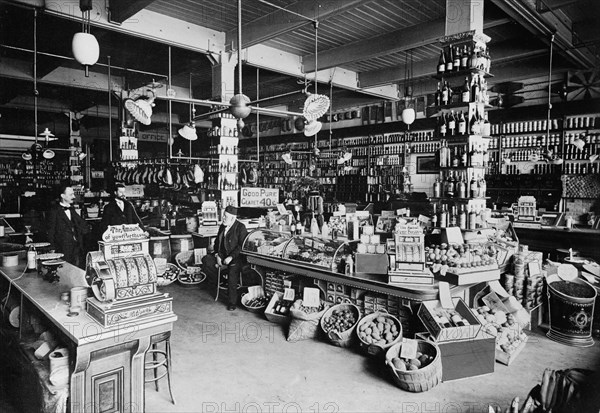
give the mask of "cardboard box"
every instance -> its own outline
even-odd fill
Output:
[[[493,373],[495,369],[495,361],[496,357],[495,348],[495,338],[481,331],[474,339],[443,342],[436,342],[440,349],[442,360],[442,381],[447,381]],[[416,333],[416,338],[434,341],[429,333]]]
[[[266,318],[270,321],[279,324],[289,324],[290,320],[290,317],[285,315],[277,314],[274,313],[273,310],[274,305],[280,300],[283,299],[283,293],[275,292],[271,298],[267,307],[264,312]]]
[[[481,325],[477,318],[461,298],[453,298],[454,309],[461,316],[468,321],[470,325],[465,326],[443,327],[435,320],[434,315],[437,309],[441,307],[440,301],[436,300],[424,301],[419,308],[417,315],[428,331],[437,342],[451,341],[472,339],[476,337],[481,328]]]

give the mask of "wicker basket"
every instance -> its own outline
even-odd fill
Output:
[[[373,356],[380,356],[384,355],[386,350],[398,342],[402,339],[402,325],[398,319],[383,310],[379,310],[374,313],[364,316],[358,323],[355,330],[357,335],[360,348],[368,355]],[[396,326],[399,333],[397,337],[391,342],[385,345],[372,344],[365,341],[360,337],[359,332],[363,324],[368,324],[380,316],[392,320]]]
[[[354,340],[355,335],[353,333],[360,319],[360,315],[361,315],[359,307],[351,303],[341,303],[333,306],[328,309],[323,316],[320,321],[321,328],[325,333],[332,344],[341,347],[350,347]],[[354,313],[356,321],[350,328],[342,332],[339,332],[335,330],[325,331],[325,320],[329,319],[335,311],[339,311],[340,310],[349,310]]]
[[[442,382],[442,365],[440,349],[436,344],[425,340],[418,339],[418,351],[422,353],[434,357],[434,360],[426,366],[417,370],[413,370],[401,371],[396,369],[392,363],[392,359],[399,356],[400,351],[402,344],[401,342],[395,344],[387,350],[385,363],[391,373],[392,379],[397,386],[404,390],[412,392],[424,392],[429,390]]]
[[[181,272],[180,268],[173,264],[167,262],[167,270],[163,274],[157,275],[157,286],[161,287],[166,286],[171,284],[178,279],[179,273]],[[167,274],[167,276],[164,275]]]
[[[180,268],[185,271],[192,272],[201,272],[201,264],[195,264],[195,258],[194,251],[192,250],[190,251],[186,251],[177,253],[174,260],[176,265]]]
[[[249,307],[247,304],[249,300],[249,295],[244,293],[241,297],[241,302],[244,308],[249,311],[255,313],[263,313],[267,307],[267,303],[263,306],[259,307]]]

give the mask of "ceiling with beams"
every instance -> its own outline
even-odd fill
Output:
[[[94,0],[92,14],[92,31],[100,45],[100,61],[90,68],[90,76],[85,78],[83,68],[72,59],[71,38],[81,27],[81,15],[76,2],[64,3],[39,0],[0,0],[0,134],[35,135],[35,90],[37,94],[38,131],[47,127],[59,134],[68,132],[66,112],[85,114],[81,125],[92,135],[106,134],[110,105],[112,118],[118,120],[122,101],[132,91],[144,93],[153,86],[158,97],[151,128],[164,128],[168,121],[168,102],[162,98],[172,88],[180,98],[212,99],[213,64],[237,49],[237,2],[232,0]],[[314,92],[315,66],[318,71],[317,92],[332,96],[332,111],[401,98],[407,58],[411,55],[416,95],[434,92],[436,83],[432,78],[440,51],[439,38],[444,35],[446,1],[440,0],[243,0],[241,16],[242,29],[243,91],[252,101],[262,100],[261,105],[299,111],[304,99],[305,81]],[[600,67],[600,33],[592,17],[600,15],[600,2],[593,0],[484,0],[484,33],[491,37],[492,85],[513,81],[539,80],[548,74],[550,34],[555,32],[553,72],[559,79],[567,73]],[[189,120],[191,108],[187,102],[172,102],[172,123],[178,127]],[[195,106],[196,114],[207,112],[207,107]],[[34,43],[34,25],[37,35]]]

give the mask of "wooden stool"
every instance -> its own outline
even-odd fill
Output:
[[[170,331],[152,336],[150,340],[150,348],[146,353],[146,357],[149,353],[153,356],[151,361],[146,360],[144,367],[145,371],[149,370],[153,370],[153,378],[145,378],[145,383],[154,382],[157,393],[159,390],[159,385],[158,381],[166,375],[168,382],[170,396],[173,404],[176,404],[172,391],[171,384],[171,354],[170,341],[171,331]],[[158,345],[163,342],[165,343],[165,350],[158,349]],[[162,374],[158,375],[158,369],[162,367],[166,368]]]
[[[227,272],[222,274],[222,270],[226,270],[227,266],[221,266],[217,264],[215,266],[217,269],[217,287],[215,301],[218,301],[219,295],[221,290],[228,290],[228,285],[223,281],[228,281],[228,276]],[[240,277],[239,282],[237,287],[239,290],[243,285],[243,281],[242,274],[240,271]]]

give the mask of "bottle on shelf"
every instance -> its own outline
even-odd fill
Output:
[[[470,85],[468,77],[465,77],[465,81],[463,85],[462,91],[461,98],[462,103],[469,103],[471,99],[471,85]]]
[[[446,228],[448,224],[448,213],[446,209],[447,205],[446,204],[442,204],[441,207],[440,215],[438,220],[439,222],[439,226],[442,228]]]
[[[451,110],[448,120],[448,129],[450,133],[450,135],[455,135],[456,129],[456,120],[454,112],[454,110]]]
[[[461,174],[461,177],[459,181],[456,185],[456,189],[457,197],[463,199],[467,197],[466,190],[466,183],[464,180],[464,175]]]
[[[444,84],[442,90],[442,105],[448,105],[450,102],[451,97],[451,93],[452,93],[447,81],[444,81]]]
[[[469,55],[469,50],[466,44],[465,43],[461,56],[460,69],[463,70],[467,69],[468,65]]]
[[[458,225],[460,228],[461,229],[466,229],[467,225],[467,216],[464,205],[461,205],[460,208],[458,220]]]
[[[449,46],[448,49],[448,57],[446,61],[446,72],[448,72],[448,73],[453,71],[453,67],[454,59],[452,50],[452,46]]]
[[[457,72],[460,68],[461,58],[460,54],[460,50],[458,46],[456,46],[454,50],[453,70]],[[453,48],[451,47],[450,47],[451,49]]]
[[[445,73],[446,69],[446,59],[445,55],[444,50],[445,49],[441,48],[438,62],[437,71],[438,74],[442,74]]]
[[[476,181],[474,174],[471,178],[470,184],[469,187],[469,194],[471,198],[477,198],[479,194],[477,179]]]
[[[440,177],[438,176],[435,181],[433,187],[433,196],[436,198],[440,198],[441,196],[441,191],[442,185],[440,179]]]
[[[458,134],[461,135],[465,135],[466,133],[466,121],[463,110],[462,112],[461,110],[461,114],[458,121]]]
[[[477,216],[476,212],[473,207],[472,205],[468,216],[468,229],[473,230],[477,228]]]

